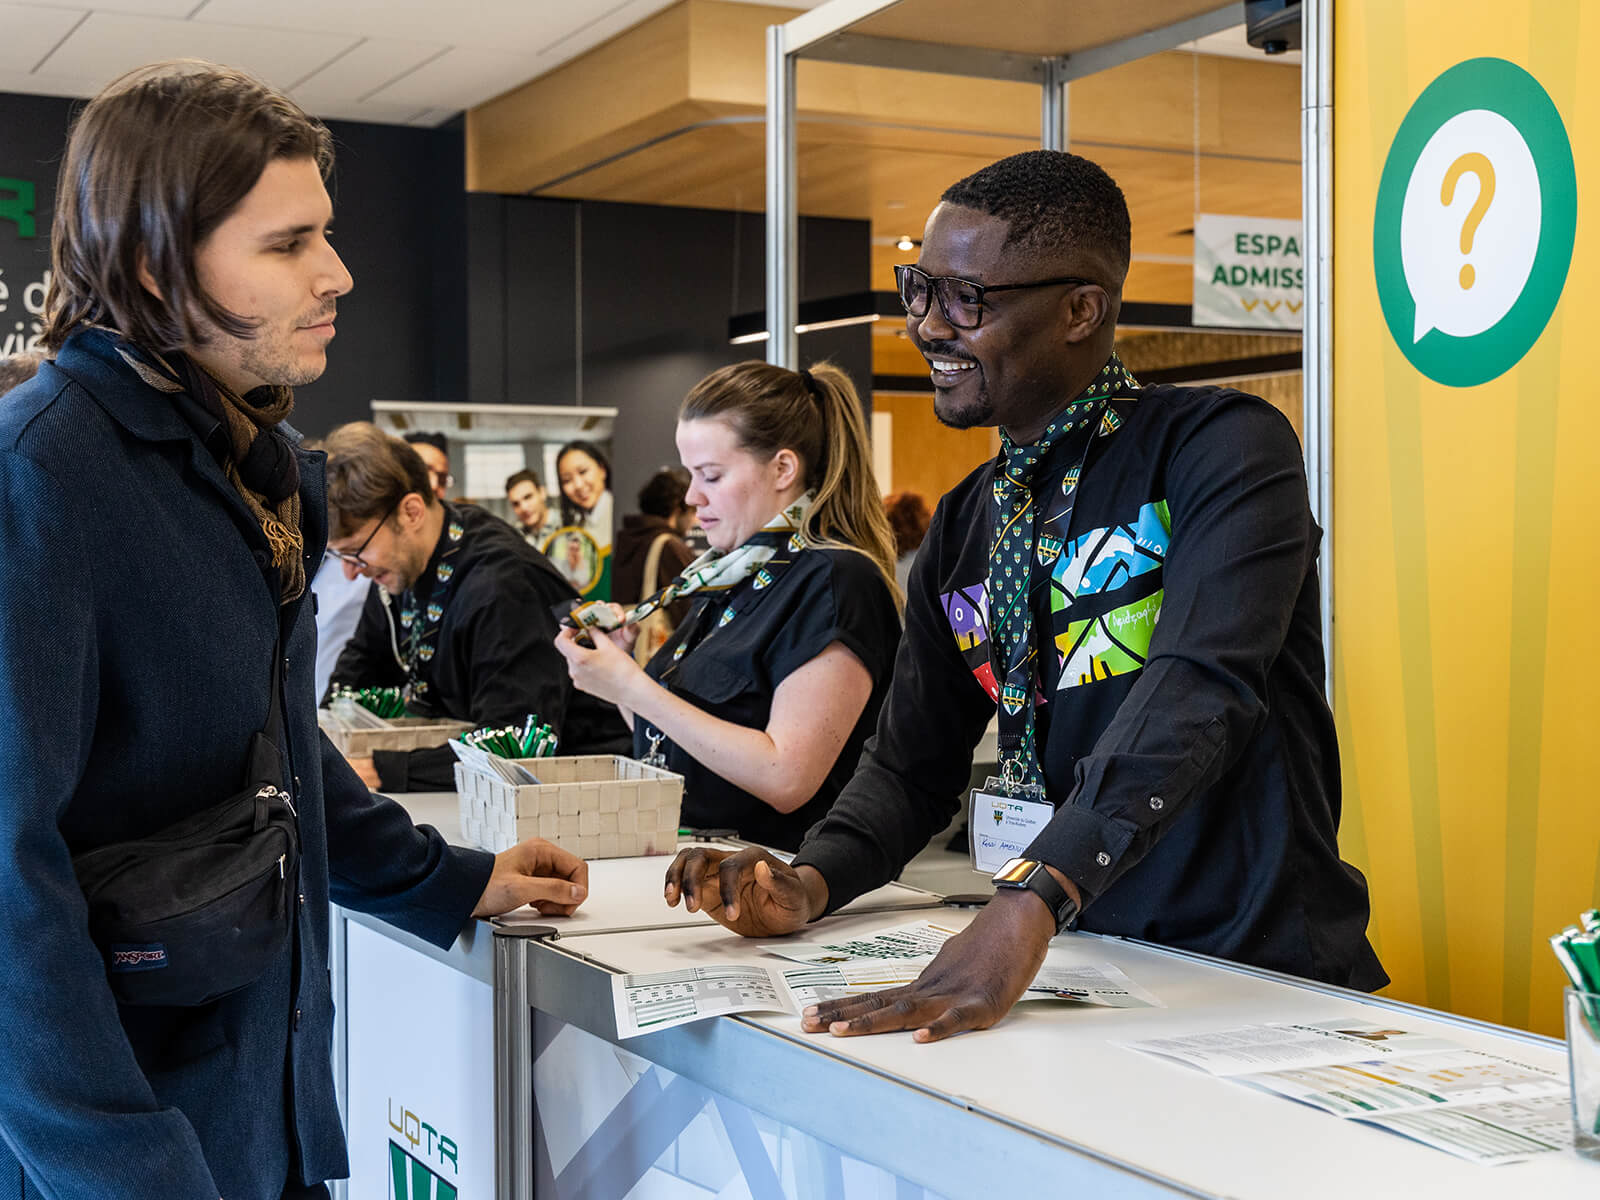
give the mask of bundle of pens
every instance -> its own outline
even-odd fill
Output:
[[[536,715],[530,714],[521,727],[513,725],[501,728],[485,727],[459,735],[459,740],[469,746],[510,759],[544,757],[554,755],[559,740],[552,727],[540,721]]]
[[[458,758],[470,767],[491,772],[514,784],[536,784],[540,782],[534,774],[514,760],[553,756],[559,741],[554,730],[531,713],[521,726],[486,727],[464,733],[452,740],[452,745]]]
[[[347,686],[336,686],[330,694],[330,702],[349,700],[378,716],[387,720],[404,717],[406,713],[402,690],[397,687],[376,687],[354,688]]]
[[[1600,944],[1600,910],[1591,909],[1580,914],[1580,926],[1570,926],[1550,939],[1553,951],[1575,989],[1584,994],[1584,1005],[1589,1025],[1600,1036]]]
[[[1577,1149],[1585,1157],[1600,1158],[1600,945],[1600,910],[1591,909],[1580,914],[1581,928],[1572,925],[1550,939],[1556,958],[1573,986],[1566,999],[1567,1034]]]

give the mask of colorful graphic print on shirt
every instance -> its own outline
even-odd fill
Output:
[[[1161,573],[1170,544],[1170,513],[1164,500],[1145,504],[1131,521],[1092,530],[1065,544],[1042,533],[1037,551],[1041,564],[1053,567],[1050,582],[1053,638],[1058,649],[1059,691],[1142,669],[1162,604]],[[982,579],[940,595],[940,603],[964,660],[990,699],[999,700],[991,658],[989,617]],[[1073,610],[1088,607],[1095,598],[1117,592],[1138,581],[1155,588],[1106,612],[1074,618]]]
[[[1146,582],[1159,585],[1170,542],[1170,514],[1164,500],[1143,505],[1133,521],[1093,530],[1073,540],[1057,559],[1051,580],[1052,625],[1060,663],[1059,691],[1142,669],[1147,658],[1150,643],[1161,609],[1163,592],[1160,588],[1101,613],[1074,620],[1072,610],[1097,597],[1109,595],[1153,574]]]

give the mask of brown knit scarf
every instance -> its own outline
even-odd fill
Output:
[[[306,588],[298,466],[291,443],[277,426],[292,413],[294,394],[289,387],[263,385],[242,398],[185,354],[173,351],[162,357],[119,341],[117,352],[148,386],[167,394],[186,393],[222,422],[228,434],[229,452],[223,462],[224,474],[261,527],[279,574],[281,604],[300,598]]]

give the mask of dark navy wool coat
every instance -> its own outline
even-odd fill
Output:
[[[389,800],[370,794],[316,727],[314,605],[309,592],[282,610],[287,764],[302,827],[298,942],[252,986],[200,1009],[119,1008],[87,929],[86,909],[70,856],[101,844],[144,836],[240,790],[251,733],[265,726],[279,610],[264,536],[172,399],[146,386],[115,354],[109,333],[76,334],[36,378],[0,399],[0,1022],[0,1197],[42,1194],[75,1200],[278,1200],[286,1184],[342,1177],[347,1171],[330,1063],[332,1013],[327,966],[328,900],[378,915],[441,947],[452,943],[488,881],[491,856],[451,848]],[[313,574],[327,538],[321,455],[298,451],[307,578]]]

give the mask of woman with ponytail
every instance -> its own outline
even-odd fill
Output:
[[[683,823],[691,827],[732,829],[748,840],[787,850],[797,847],[805,831],[825,813],[852,773],[887,690],[900,630],[894,543],[874,474],[859,398],[847,374],[827,363],[799,372],[748,361],[718,370],[693,387],[680,408],[676,442],[692,481],[687,494],[712,548],[663,589],[620,618],[623,626],[587,647],[570,628],[557,641],[576,687],[616,704],[633,726],[635,752],[685,776]],[[638,620],[681,597],[695,602],[688,616],[642,671],[628,654]]]

